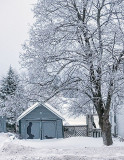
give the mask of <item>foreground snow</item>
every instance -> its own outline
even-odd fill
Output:
[[[118,139],[114,139],[114,144],[111,146],[107,147],[103,145],[102,138],[77,137],[73,138],[62,139],[40,140],[21,140],[17,139],[14,135],[9,133],[5,134],[6,133],[0,133],[0,160],[124,160],[124,142],[119,142],[119,140]]]

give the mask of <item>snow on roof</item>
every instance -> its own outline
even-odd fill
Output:
[[[57,116],[63,120],[65,120],[61,114],[58,112],[60,111],[58,111],[49,104],[47,103],[42,102],[38,103],[39,102],[36,103],[30,107],[25,111],[17,118],[17,122],[20,120],[32,111],[39,106],[42,105],[53,113]]]
[[[78,126],[87,125],[86,119],[86,115],[81,115],[77,117],[73,118],[75,117],[67,117],[69,116],[65,114],[64,116],[65,120],[63,123],[64,126]],[[97,128],[101,128],[99,127],[99,123],[98,116],[97,115],[92,116],[94,117],[94,122]]]
[[[65,120],[63,124],[65,125],[63,126],[75,126],[82,125],[86,125],[86,116],[72,117],[68,117],[68,115],[64,115],[64,117],[66,121]]]

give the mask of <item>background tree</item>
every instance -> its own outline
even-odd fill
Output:
[[[19,75],[10,67],[6,77],[3,77],[2,81],[1,79],[0,96],[0,114],[6,116],[8,120],[8,123],[12,125],[15,124],[17,118],[24,110],[27,106],[26,92],[25,91],[24,86],[21,81]]]
[[[3,100],[5,98],[6,100],[6,96],[9,95],[14,95],[18,84],[18,80],[17,76],[14,72],[12,68],[13,67],[10,67],[6,78],[3,78],[0,91],[1,93],[1,99],[3,96]]]
[[[29,84],[34,88],[33,93],[37,95],[37,99],[43,99],[47,100],[61,93],[65,95],[72,95],[72,93],[76,96],[78,105],[82,108],[86,108],[92,104],[96,109],[99,119],[99,124],[101,128],[103,137],[103,141],[105,145],[112,145],[111,129],[111,125],[109,121],[109,114],[111,107],[114,98],[119,97],[123,86],[123,75],[122,64],[124,52],[124,34],[123,30],[124,18],[124,12],[123,8],[124,4],[123,0],[72,0],[39,0],[34,9],[36,20],[30,31],[30,40],[24,44],[25,53],[21,55],[22,62],[22,66],[28,69],[29,73]]]

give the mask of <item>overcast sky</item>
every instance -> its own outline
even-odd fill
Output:
[[[0,77],[6,75],[6,71],[7,72],[10,65],[14,68],[19,71],[20,69],[19,62],[19,53],[23,51],[22,50],[21,43],[22,45],[27,38],[28,40],[28,32],[30,28],[30,27],[34,21],[33,17],[33,13],[31,10],[33,7],[32,3],[33,4],[34,4],[38,1],[36,0],[0,0]]]

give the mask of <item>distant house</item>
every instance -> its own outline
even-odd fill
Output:
[[[115,136],[119,136],[123,138],[124,138],[124,107],[123,106],[121,107],[120,105],[120,109],[117,109],[119,110],[114,113],[112,110],[110,114],[110,119],[112,126],[112,134]]]
[[[0,132],[6,132],[6,117],[4,116],[5,117],[0,116]]]
[[[19,132],[22,138],[27,139],[44,139],[59,138],[63,138],[63,122],[64,118],[61,115],[57,110],[47,103],[35,103],[34,105],[29,108],[18,117],[17,122],[19,126]]]

